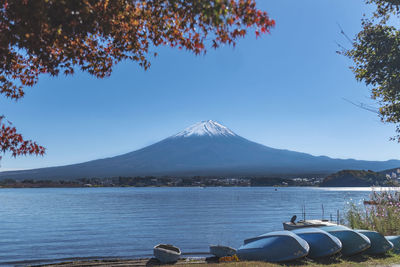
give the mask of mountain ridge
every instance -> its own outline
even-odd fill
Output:
[[[120,155],[76,164],[28,170],[0,172],[0,179],[69,179],[94,177],[143,176],[208,176],[212,175],[243,176],[285,175],[318,174],[327,174],[344,169],[370,169],[376,171],[400,167],[400,161],[396,160],[382,161],[366,161],[351,159],[334,159],[324,156],[314,156],[306,153],[268,147],[246,139],[236,134],[228,128],[217,122],[208,120],[193,125],[176,134],[141,149]]]

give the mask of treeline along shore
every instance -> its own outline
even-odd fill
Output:
[[[26,179],[22,180],[6,179],[0,181],[0,188],[50,188],[54,187],[58,188],[79,187],[209,187],[226,186],[224,187],[235,186],[316,186],[321,182],[322,178],[296,178],[264,177],[246,177],[242,178],[212,177],[204,176],[206,177],[157,177],[150,176],[146,177],[127,177],[105,178],[84,178],[73,180],[40,180]]]
[[[320,175],[317,177],[307,176],[309,177],[273,177],[269,176],[261,177],[247,177],[205,176],[179,177],[171,177],[167,176],[163,177],[148,176],[142,177],[125,177],[103,178],[83,178],[72,180],[45,180],[23,179],[24,180],[6,179],[0,180],[0,188],[45,188],[58,187],[62,188],[73,187],[217,187],[221,186],[225,187],[242,186],[240,187],[273,186],[310,186],[333,187],[356,187],[387,186],[396,187],[400,185],[400,168],[378,172],[361,170],[343,170],[326,176]]]

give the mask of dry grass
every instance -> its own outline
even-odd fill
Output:
[[[185,267],[207,266],[216,267],[284,267],[288,266],[305,267],[341,267],[370,266],[390,266],[396,264],[400,264],[400,255],[390,253],[382,256],[374,256],[360,255],[347,258],[333,257],[316,261],[305,259],[297,261],[278,264],[263,262],[238,262],[220,263],[214,258],[193,258],[181,259],[176,263],[172,265],[163,265],[155,259],[137,259],[128,260],[116,259],[102,260],[82,261],[64,262],[55,264],[41,265],[37,265],[35,266],[48,267],[75,267],[79,266],[92,267],[142,267],[153,266],[172,267],[176,266]]]
[[[379,256],[374,256],[360,255],[347,258],[333,257],[327,259],[317,260],[303,259],[305,260],[276,264],[272,263],[251,261],[252,262],[240,262],[221,263],[211,262],[201,264],[206,265],[212,267],[282,267],[287,266],[310,267],[337,267],[380,266],[390,266],[396,264],[400,264],[400,255],[390,253],[385,255]],[[187,264],[178,265],[180,266],[192,267],[197,263],[189,263]],[[169,267],[171,267],[175,265],[166,265]]]

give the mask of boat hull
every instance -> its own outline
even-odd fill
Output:
[[[171,245],[165,244],[159,244],[154,247],[153,251],[155,258],[159,260],[162,263],[172,263],[178,261],[180,257],[181,253],[180,249]]]
[[[215,256],[220,258],[222,257],[229,256],[234,256],[232,255],[236,254],[236,249],[226,246],[215,245],[211,245],[210,248],[210,254],[214,255]]]
[[[293,230],[293,232],[303,239],[309,244],[310,248],[309,252],[308,257],[313,258],[318,258],[327,257],[335,254],[339,252],[342,248],[342,244],[340,240],[336,237],[332,235],[327,232],[317,228],[309,227],[311,228],[306,228]]]
[[[400,236],[385,236],[386,239],[393,244],[393,249],[392,251],[397,254],[400,254]]]
[[[371,245],[370,240],[364,235],[344,226],[324,226],[318,228],[323,230],[338,238],[342,242],[342,247],[341,254],[344,256],[351,256],[362,252],[368,249]]]
[[[309,246],[307,242],[299,237],[295,234],[289,231],[280,231],[278,232],[273,232],[259,236],[254,238],[246,239],[243,246],[240,247],[237,251],[238,257],[242,260],[253,260],[257,261],[280,262],[295,260],[306,256],[309,251]]]
[[[368,237],[371,242],[371,245],[364,253],[375,255],[378,254],[383,254],[392,249],[393,249],[393,244],[389,241],[381,234],[375,231],[365,230],[355,230],[355,231],[364,235]]]
[[[291,222],[284,222],[283,225],[283,229],[286,230],[293,230],[297,229],[314,227],[329,226],[334,226],[338,224],[324,220],[307,220],[305,221],[299,221],[296,223],[295,224]]]

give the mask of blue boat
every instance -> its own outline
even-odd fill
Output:
[[[386,239],[392,243],[394,247],[393,248],[393,252],[397,254],[400,254],[400,236],[385,236]]]
[[[276,232],[271,232],[254,238],[246,239],[243,246],[241,246],[237,251],[238,259],[245,260],[265,261],[272,262],[281,262],[295,260],[306,256],[309,252],[309,246],[307,242],[295,234],[289,231],[278,231]]]
[[[327,226],[319,227],[319,229],[323,230],[338,238],[342,242],[342,247],[341,254],[344,256],[351,256],[362,252],[366,250],[371,246],[371,242],[366,236],[351,229],[344,226],[339,225],[335,226]]]
[[[392,249],[393,248],[393,244],[389,241],[381,234],[379,232],[368,230],[354,230],[368,237],[371,242],[371,247],[364,251],[366,252],[364,253],[376,255],[377,254],[383,254]]]
[[[317,228],[311,227],[303,228],[291,231],[296,234],[303,239],[309,244],[310,248],[309,252],[308,257],[313,258],[318,258],[330,256],[335,254],[339,252],[342,248],[342,244],[340,240],[336,237],[332,235],[327,232]]]

